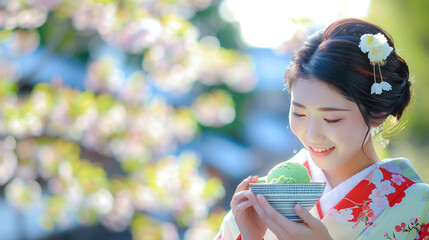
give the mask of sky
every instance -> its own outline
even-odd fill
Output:
[[[301,19],[312,25],[326,25],[339,19],[349,17],[362,18],[367,15],[370,0],[299,0],[224,0],[221,5],[220,10],[220,14],[224,20],[239,23],[241,30],[241,36],[245,43],[252,47],[269,48],[277,48],[284,42],[292,38],[295,32],[306,26],[297,22],[302,22]]]

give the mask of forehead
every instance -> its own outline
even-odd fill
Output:
[[[351,108],[357,105],[353,102],[349,100],[342,94],[335,90],[335,88],[327,83],[311,76],[306,78],[297,78],[291,87],[291,95],[292,101],[299,103],[305,106],[312,107],[336,107]]]

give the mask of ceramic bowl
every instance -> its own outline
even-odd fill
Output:
[[[306,209],[309,210],[314,207],[317,202],[321,196],[325,187],[325,182],[312,182],[310,183],[287,183],[279,184],[257,183],[251,183],[250,188],[255,195],[261,194],[265,197],[272,207],[284,216],[293,221],[299,222],[303,220],[296,214],[294,207],[298,203]]]

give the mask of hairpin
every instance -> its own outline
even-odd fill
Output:
[[[379,33],[375,35],[371,34],[365,34],[361,36],[360,40],[359,47],[363,53],[368,53],[368,57],[372,66],[373,64],[374,82],[371,88],[371,94],[381,94],[383,90],[386,91],[390,91],[392,88],[388,82],[384,81],[382,75],[381,70],[381,66],[386,63],[386,59],[390,54],[392,52],[393,48],[388,45],[386,37],[383,34]],[[377,83],[375,69],[377,65],[379,70],[381,83]]]

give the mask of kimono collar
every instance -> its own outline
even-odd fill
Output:
[[[401,203],[405,195],[404,191],[417,182],[421,182],[421,179],[411,165],[408,160],[401,158],[396,159],[387,159],[379,163],[377,167],[373,170],[349,192],[333,207],[327,212],[325,216],[321,216],[312,208],[312,213],[319,216],[327,227],[337,229],[334,239],[342,239],[347,236],[347,239],[354,239],[368,227],[375,226],[374,222],[377,218],[385,209],[393,207],[397,204]]]

